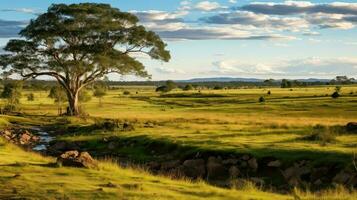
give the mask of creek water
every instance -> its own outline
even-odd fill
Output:
[[[49,143],[55,139],[56,138],[52,136],[47,132],[42,130],[41,128],[37,127],[33,127],[32,129],[40,139],[38,144],[32,148],[35,151],[46,151],[49,145]]]

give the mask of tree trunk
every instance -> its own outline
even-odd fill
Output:
[[[67,92],[68,102],[68,104],[67,115],[72,116],[78,116],[80,113],[79,109],[78,100],[79,91],[70,91],[72,92]]]

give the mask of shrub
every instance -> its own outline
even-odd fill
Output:
[[[322,144],[320,145],[325,145],[329,143],[333,143],[337,141],[336,136],[335,130],[332,128],[327,127],[322,125],[317,125],[312,128],[311,134],[303,137],[303,140],[314,141],[320,142]]]
[[[265,102],[265,99],[262,95],[259,99],[260,104],[261,103]]]
[[[336,91],[330,96],[335,99],[341,96],[340,95],[337,91]]]
[[[123,95],[130,95],[130,91],[125,90],[123,93]]]
[[[192,85],[191,84],[187,84],[183,89],[185,91],[193,90],[194,89]]]
[[[31,94],[28,94],[27,99],[29,101],[34,101],[35,98],[33,93],[29,93]]]
[[[214,86],[214,88],[212,89],[217,90],[222,90],[224,88],[221,86]]]
[[[269,95],[271,95],[271,91],[270,90],[266,93]]]

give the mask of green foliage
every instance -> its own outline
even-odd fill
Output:
[[[20,81],[10,81],[12,82],[5,83],[4,88],[1,94],[1,95],[2,98],[6,98],[9,104],[14,105],[19,104],[21,96],[22,88],[22,82]]]
[[[92,95],[90,93],[87,89],[82,89],[79,94],[78,98],[79,102],[83,102],[82,103],[90,101],[92,99]]]
[[[330,96],[335,99],[339,97],[340,97],[340,96],[339,92],[336,91]]]
[[[130,91],[125,90],[123,93],[125,95],[130,95]]]
[[[156,88],[156,92],[169,92],[174,89],[177,88],[177,87],[176,83],[171,80],[170,80],[166,81],[166,82],[164,86],[160,86]]]
[[[221,86],[216,85],[216,87],[215,85],[213,89],[216,90],[222,90],[224,88]]]
[[[98,87],[95,87],[93,94],[95,97],[100,98],[101,98],[106,95],[106,88],[101,86],[96,86]]]
[[[34,101],[35,99],[35,97],[33,93],[29,93],[27,96],[27,100],[30,101]]]
[[[182,89],[185,91],[189,91],[194,89],[195,88],[191,85],[193,84],[188,84]]]
[[[259,99],[260,104],[261,103],[265,102],[265,99],[262,95]]]
[[[116,8],[112,8],[109,4],[85,3],[78,4],[54,4],[48,8],[47,12],[40,15],[35,19],[30,21],[29,25],[20,32],[21,39],[14,39],[10,40],[4,49],[10,54],[0,55],[0,65],[3,69],[5,73],[19,74],[26,78],[35,78],[39,76],[50,76],[56,79],[63,88],[74,97],[68,99],[70,107],[70,115],[78,115],[78,110],[77,105],[74,101],[79,93],[79,90],[110,73],[116,73],[122,75],[130,74],[145,77],[150,77],[142,63],[130,56],[132,52],[147,54],[153,59],[161,60],[166,62],[170,60],[170,53],[165,49],[166,45],[157,34],[151,31],[147,31],[144,27],[138,24],[139,20],[135,15],[127,12],[123,12]]]
[[[55,86],[53,87],[51,87],[48,97],[55,100],[55,102],[60,103],[61,103],[67,100],[67,96],[65,92],[62,88],[63,87]]]
[[[342,87],[340,86],[336,86],[335,88],[335,92],[339,92],[338,93],[341,91]]]

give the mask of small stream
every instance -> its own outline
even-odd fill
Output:
[[[43,152],[41,151],[46,151],[48,147],[50,142],[56,139],[54,138],[56,137],[50,136],[50,134],[48,132],[44,131],[39,127],[33,127],[32,129],[40,139],[39,143],[31,149],[35,150],[33,151],[38,151]]]

